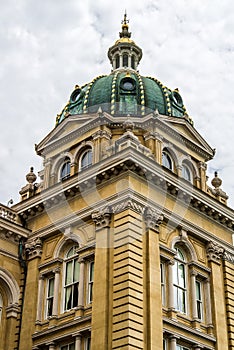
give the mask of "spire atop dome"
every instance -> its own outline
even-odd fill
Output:
[[[119,33],[120,38],[129,38],[131,37],[131,33],[128,31],[129,27],[128,25],[129,21],[128,19],[127,21],[127,13],[125,9],[125,11],[124,18],[121,23],[122,25],[122,32]]]
[[[125,9],[124,19],[121,22],[122,26],[122,30],[119,34],[119,38],[112,47],[111,46],[108,52],[108,56],[112,65],[113,70],[127,68],[131,69],[136,70],[140,61],[142,57],[142,52],[141,48],[136,45],[134,41],[130,39],[131,37],[131,32],[129,32],[129,24],[128,26],[129,21],[127,18],[127,13]]]

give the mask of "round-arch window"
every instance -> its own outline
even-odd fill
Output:
[[[125,54],[123,56],[123,65],[124,67],[128,67],[128,56],[129,55]]]
[[[167,153],[169,152],[163,151],[162,154],[162,165],[167,168],[171,170],[173,170],[173,163],[171,158],[169,154]]]
[[[127,91],[133,91],[135,88],[135,81],[133,79],[127,78],[126,80],[126,78],[122,80],[121,83],[121,89]]]
[[[80,162],[80,170],[83,170],[91,166],[92,164],[92,151],[93,150],[89,149],[87,150],[81,155]]]
[[[184,164],[182,166],[182,177],[186,180],[191,182],[192,179],[191,172],[188,166]]]
[[[116,55],[116,68],[119,68],[120,66],[120,59],[119,55]]]
[[[70,98],[73,103],[77,101],[78,101],[79,97],[80,97],[81,89],[77,88],[78,89],[74,90]]]
[[[172,95],[173,97],[174,102],[178,105],[182,107],[183,105],[183,101],[181,96],[177,91],[173,91]]]
[[[70,178],[70,174],[71,166],[70,160],[66,160],[62,166],[60,173],[60,180],[62,180],[62,181],[68,178],[69,176]]]

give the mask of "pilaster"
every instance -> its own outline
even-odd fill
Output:
[[[102,349],[104,350],[111,349],[109,339],[109,322],[111,318],[111,312],[109,303],[110,287],[109,279],[110,263],[110,234],[111,212],[108,207],[92,213],[92,218],[95,224],[96,240],[96,246],[94,270],[93,298],[92,309],[92,337],[91,350],[98,350]]]
[[[146,346],[147,350],[158,350],[163,349],[163,335],[162,312],[161,280],[160,263],[159,236],[159,227],[163,219],[162,215],[151,208],[147,208],[144,213],[145,229],[145,233],[143,237],[144,245],[144,250],[143,254],[144,258],[144,308],[145,329],[144,327],[145,334]]]
[[[39,265],[42,253],[42,241],[38,238],[32,241],[31,241],[25,245],[25,249],[28,262],[27,279],[25,289],[25,300],[30,300],[30,303],[25,303],[23,308],[22,319],[21,333],[19,350],[32,349],[32,335],[35,330],[35,321],[37,317],[38,295],[38,288],[39,272],[38,265]]]
[[[129,208],[114,214],[114,253],[113,276],[113,319],[112,342],[112,349],[126,349],[131,350],[144,348],[144,323],[143,308],[144,310],[143,294],[144,290],[143,285],[143,248],[142,235],[143,229],[142,216]]]
[[[224,292],[223,275],[222,260],[224,252],[224,248],[211,241],[206,246],[207,257],[211,271],[211,280],[212,302],[212,310],[213,316],[214,330],[217,341],[217,350],[228,349],[228,342],[227,317],[225,305]]]

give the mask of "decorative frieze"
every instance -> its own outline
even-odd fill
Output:
[[[138,203],[132,199],[126,199],[117,204],[112,206],[112,210],[114,213],[118,213],[128,209],[131,209],[136,212],[140,214],[142,214],[144,211],[144,206]]]

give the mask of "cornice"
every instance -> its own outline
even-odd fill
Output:
[[[91,190],[96,187],[105,183],[128,171],[146,179],[150,185],[156,186],[160,190],[172,196],[177,200],[193,208],[201,214],[229,229],[234,231],[234,214],[233,210],[214,199],[204,192],[198,189],[177,176],[173,173],[164,169],[152,159],[144,156],[138,151],[131,146],[117,153],[90,167],[85,174],[80,174],[78,179],[77,175],[62,184],[61,183],[45,191],[38,195],[18,204],[15,208],[20,216],[27,219],[36,215],[46,209],[52,208],[65,199],[68,200],[77,196],[84,190]]]

